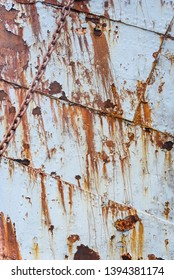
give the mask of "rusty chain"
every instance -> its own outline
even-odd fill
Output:
[[[12,123],[8,129],[6,134],[0,144],[0,158],[6,150],[8,146],[10,141],[13,137],[16,131],[16,130],[20,123],[24,114],[26,111],[30,102],[33,97],[34,93],[38,88],[39,84],[44,73],[45,73],[46,67],[50,59],[51,55],[55,48],[56,43],[59,37],[61,31],[65,24],[65,20],[66,18],[70,13],[71,6],[73,5],[74,1],[75,0],[69,0],[66,6],[64,6],[61,10],[61,14],[60,16],[57,20],[57,27],[52,36],[52,40],[49,45],[46,53],[43,58],[41,65],[40,65],[31,85],[27,91],[26,97],[25,98],[22,103],[18,113],[16,115]]]

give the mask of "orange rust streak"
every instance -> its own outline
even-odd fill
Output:
[[[73,251],[73,244],[78,241],[80,240],[80,239],[79,235],[75,234],[74,234],[72,235],[71,235],[67,238],[69,250],[69,254],[72,255]]]
[[[126,249],[127,252],[127,248],[125,247],[127,247],[126,236],[123,234],[122,233],[121,240],[121,245],[122,243],[121,250],[121,254],[123,255]]]
[[[70,210],[70,214],[72,214],[73,204],[73,194],[74,188],[71,184],[69,187],[69,200]]]
[[[95,152],[94,141],[94,134],[93,123],[93,119],[92,115],[88,110],[84,109],[82,109],[81,112],[81,114],[83,122],[83,127],[85,131],[86,136],[86,140],[88,149],[87,152],[90,155],[91,159],[91,163],[93,166],[93,160]]]
[[[22,258],[20,254],[18,242],[17,242],[15,230],[10,219],[8,217],[5,221],[4,213],[0,212],[0,260],[8,259],[15,260],[21,260]]]
[[[136,233],[136,229],[135,227],[132,231],[131,238],[131,251],[133,259],[136,259],[137,250],[136,249],[137,244],[136,243],[137,234]]]
[[[38,243],[34,243],[33,247],[34,255],[34,260],[38,260],[39,258],[39,248]]]
[[[168,251],[169,240],[167,239],[165,239],[165,246],[167,253]]]
[[[60,115],[62,116],[61,121],[62,119],[63,132],[64,132],[68,131],[69,133],[69,112],[67,107],[64,103],[61,108],[60,106],[59,109],[61,112],[60,112],[61,114]]]
[[[42,128],[42,129],[44,136],[45,140],[44,138],[44,145],[46,146],[47,154],[48,158],[50,159],[51,158],[50,153],[48,146],[47,136],[44,124],[44,121],[41,115],[39,118],[39,123]]]
[[[41,199],[42,211],[44,215],[45,221],[45,225],[47,225],[49,227],[51,224],[51,220],[50,218],[48,205],[47,200],[45,186],[44,182],[45,176],[44,174],[41,174]]]
[[[26,13],[28,16],[31,26],[33,33],[37,38],[40,32],[41,26],[40,28],[39,14],[38,16],[36,5],[25,5]]]
[[[103,219],[105,222],[106,229],[108,226],[108,214],[109,210],[108,206],[104,205],[103,207],[102,205],[102,213]]]
[[[63,186],[61,180],[58,180],[58,188],[61,198],[61,202],[65,213],[66,213],[66,209],[65,205],[64,194]]]
[[[142,258],[143,257],[143,253],[144,237],[144,229],[143,225],[141,221],[139,221],[138,237],[138,258]]]
[[[110,57],[108,44],[105,36],[103,32],[101,35],[102,36],[96,36],[95,37],[93,28],[91,26],[91,37],[93,42],[94,52],[94,58],[96,70],[99,76],[100,74],[102,79],[103,85],[106,91],[108,90],[107,86],[111,76],[112,76],[109,64]]]
[[[108,173],[107,175],[107,170],[106,163],[103,163],[103,165],[102,172],[105,179],[107,179]]]
[[[149,105],[146,101],[146,103],[143,103],[144,118],[144,121],[146,125],[151,126],[152,122],[151,117],[151,108],[150,110]]]
[[[166,220],[168,220],[170,211],[169,204],[168,200],[167,202],[165,202],[164,214],[166,218]]]
[[[116,88],[115,84],[113,84],[112,83],[111,88],[113,94],[114,102],[117,106],[117,107],[120,111],[121,108],[121,105],[119,95]]]
[[[80,138],[79,129],[77,123],[77,119],[80,114],[82,109],[78,107],[70,106],[68,108],[68,112],[70,116],[71,124],[72,129],[73,128],[74,134],[76,137],[76,141],[77,139],[78,144],[80,144]]]
[[[163,134],[157,131],[153,132],[155,133],[155,138],[156,146],[160,148],[162,148],[163,144],[163,140],[164,136]]]

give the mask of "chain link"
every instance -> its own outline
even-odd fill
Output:
[[[30,102],[33,97],[35,91],[37,90],[42,78],[43,74],[45,73],[46,67],[50,59],[51,55],[55,48],[56,43],[60,35],[60,33],[65,24],[65,20],[66,18],[70,13],[71,6],[74,4],[74,0],[69,0],[66,6],[64,6],[61,10],[61,14],[59,18],[57,20],[57,27],[52,36],[52,40],[49,45],[48,48],[47,52],[44,56],[41,64],[39,67],[35,77],[34,78],[30,87],[28,90],[25,98],[21,105],[19,112],[18,112],[9,128],[8,128],[7,132],[2,141],[0,144],[0,158],[6,150],[8,146],[10,141],[13,137],[16,131],[16,130],[20,123],[24,114],[26,111]]]

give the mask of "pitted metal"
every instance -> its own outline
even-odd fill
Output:
[[[9,144],[15,133],[17,128],[21,122],[22,118],[26,111],[30,102],[33,97],[35,91],[37,90],[40,83],[43,75],[45,72],[48,63],[50,59],[51,55],[55,48],[56,43],[60,35],[61,31],[65,24],[66,17],[70,14],[70,9],[74,2],[74,0],[69,0],[66,6],[64,6],[61,10],[61,14],[57,21],[57,27],[52,36],[52,40],[49,45],[46,53],[43,58],[41,65],[40,65],[31,85],[27,92],[26,96],[21,106],[19,111],[16,115],[12,123],[8,129],[6,134],[0,144],[0,158],[6,150]]]

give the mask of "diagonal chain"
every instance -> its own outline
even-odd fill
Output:
[[[60,35],[61,31],[65,24],[65,20],[66,18],[70,13],[71,6],[73,5],[74,1],[75,0],[69,0],[67,5],[62,8],[60,17],[57,20],[57,27],[52,36],[52,40],[49,45],[46,53],[43,58],[41,65],[40,65],[31,85],[28,90],[25,98],[22,103],[18,113],[16,115],[12,123],[8,129],[6,134],[0,144],[0,158],[6,150],[9,144],[15,133],[17,128],[21,122],[22,118],[26,111],[32,98],[33,98],[34,92],[37,90],[42,78],[43,74],[45,73],[46,67],[50,59],[51,55],[55,48],[56,43]]]

